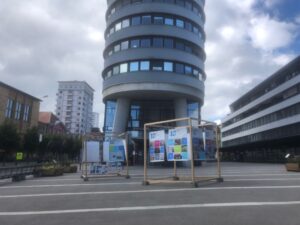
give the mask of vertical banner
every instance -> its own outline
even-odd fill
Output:
[[[194,160],[206,160],[206,156],[205,151],[203,137],[203,130],[200,128],[193,128],[192,131],[192,140],[193,152]]]
[[[149,141],[150,149],[149,147],[150,158],[150,162],[160,162],[165,160],[165,134],[164,130],[159,130],[161,131],[157,131],[149,132]]]
[[[177,128],[173,129],[170,129],[168,132],[167,151],[167,160],[170,161],[185,161],[190,160],[190,154],[191,150],[190,149],[189,136],[188,129],[186,128]]]
[[[205,132],[205,151],[206,159],[209,160],[213,160],[215,159],[216,147],[216,140],[215,131],[212,129],[207,129],[206,127]]]
[[[108,142],[104,142],[103,144],[104,160],[104,161],[109,162],[121,162],[125,161],[125,151],[124,140],[122,139],[115,139]]]

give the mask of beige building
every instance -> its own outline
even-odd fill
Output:
[[[39,110],[40,102],[41,100],[26,93],[8,85],[0,81],[0,125],[5,121],[9,121],[13,123],[17,126],[18,131],[22,133],[26,131],[26,129],[36,126],[38,126]]]

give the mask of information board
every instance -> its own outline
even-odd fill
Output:
[[[174,128],[176,129],[171,129],[168,131],[167,150],[167,160],[170,161],[185,161],[190,160],[190,145],[188,139],[189,141],[189,134],[187,130],[187,128]]]
[[[206,160],[206,156],[205,151],[203,137],[203,130],[200,128],[193,128],[192,131],[192,140],[193,152],[193,156],[194,160]]]
[[[216,139],[214,130],[210,129],[205,129],[205,146],[205,152],[206,160],[213,160],[215,159],[216,149]]]
[[[160,162],[165,160],[165,134],[164,130],[159,130],[161,131],[157,131],[149,132],[149,141],[150,149],[149,147],[150,158],[150,162]]]
[[[125,149],[124,140],[122,139],[113,139],[108,142],[104,142],[103,146],[104,156],[104,161],[109,162],[121,162],[125,161]]]

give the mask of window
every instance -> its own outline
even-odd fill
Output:
[[[173,26],[174,24],[174,20],[171,18],[165,18],[165,25],[168,25]]]
[[[182,42],[176,41],[176,49],[178,49],[183,51],[184,49],[184,44]]]
[[[184,21],[179,19],[176,19],[176,26],[180,28],[184,28]]]
[[[114,66],[113,69],[113,75],[119,74],[120,70],[119,66]]]
[[[141,17],[139,16],[135,17],[134,16],[131,20],[132,26],[139,25],[141,24]]]
[[[120,65],[120,73],[127,73],[128,71],[128,64],[126,63],[124,63]]]
[[[15,119],[18,120],[20,119],[21,111],[21,105],[22,107],[21,103],[17,102],[16,101],[15,112]]]
[[[121,29],[121,22],[120,22],[116,24],[115,27],[115,31],[117,31]]]
[[[141,71],[145,71],[150,69],[150,62],[148,61],[141,61],[140,64],[140,69]]]
[[[163,23],[163,17],[157,16],[155,16],[153,20],[154,24],[158,25],[162,25]]]
[[[29,105],[25,105],[24,107],[23,118],[24,121],[29,121],[29,116],[30,106]]]
[[[192,68],[189,66],[185,66],[185,74],[192,74]]]
[[[193,75],[198,78],[199,76],[199,71],[195,69],[193,69]]]
[[[114,48],[114,52],[116,52],[120,51],[120,45],[118,44],[119,45],[115,45]]]
[[[138,48],[139,46],[139,40],[137,39],[133,40],[131,40],[130,47],[133,48]]]
[[[175,72],[178,73],[184,73],[184,65],[179,63],[176,63],[175,68]]]
[[[141,47],[146,48],[151,47],[151,39],[142,39],[141,42]]]
[[[192,24],[189,22],[185,22],[185,29],[189,30],[187,31],[192,31]]]
[[[167,48],[173,48],[173,39],[166,38],[165,40],[164,38],[164,47]]]
[[[160,61],[153,61],[152,64],[152,70],[155,71],[162,71],[163,67],[163,63]]]
[[[199,29],[197,27],[193,27],[193,32],[197,34],[199,33]]]
[[[164,71],[169,72],[173,72],[173,63],[171,62],[164,62]]]
[[[163,38],[153,38],[153,47],[155,47],[159,48],[163,47]]]
[[[122,21],[122,28],[125,28],[130,26],[130,22],[129,19],[126,19]]]
[[[127,41],[125,41],[121,43],[121,49],[124,50],[128,49],[129,45],[129,42]]]
[[[192,51],[191,47],[187,46],[185,46],[185,51],[191,53],[192,53]]]
[[[151,24],[151,16],[149,15],[145,15],[147,16],[142,16],[142,21],[140,22],[144,25],[148,25]]]
[[[139,70],[139,62],[131,62],[130,65],[130,72],[134,72]]]
[[[6,118],[11,118],[12,116],[13,102],[13,100],[12,99],[8,99],[7,101],[5,115]]]

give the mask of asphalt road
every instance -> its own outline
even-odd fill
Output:
[[[222,175],[225,180],[222,184],[214,181],[200,183],[199,187],[195,188],[188,184],[158,184],[146,186],[141,186],[143,168],[135,167],[130,169],[131,179],[126,179],[122,177],[99,179],[91,179],[87,182],[82,181],[79,174],[65,175],[61,177],[41,178],[29,178],[25,181],[14,183],[8,180],[0,181],[0,225],[61,225],[124,224],[128,225],[155,224],[169,224],[176,225],[180,224],[223,225],[251,225],[255,224],[294,225],[300,225],[300,173],[286,172],[284,166],[274,164],[222,163]],[[198,175],[207,176],[216,174],[215,164],[210,163],[196,169]],[[149,172],[149,177],[155,177],[172,175],[172,169],[151,168]],[[190,175],[189,169],[179,169],[178,173],[184,175]]]

